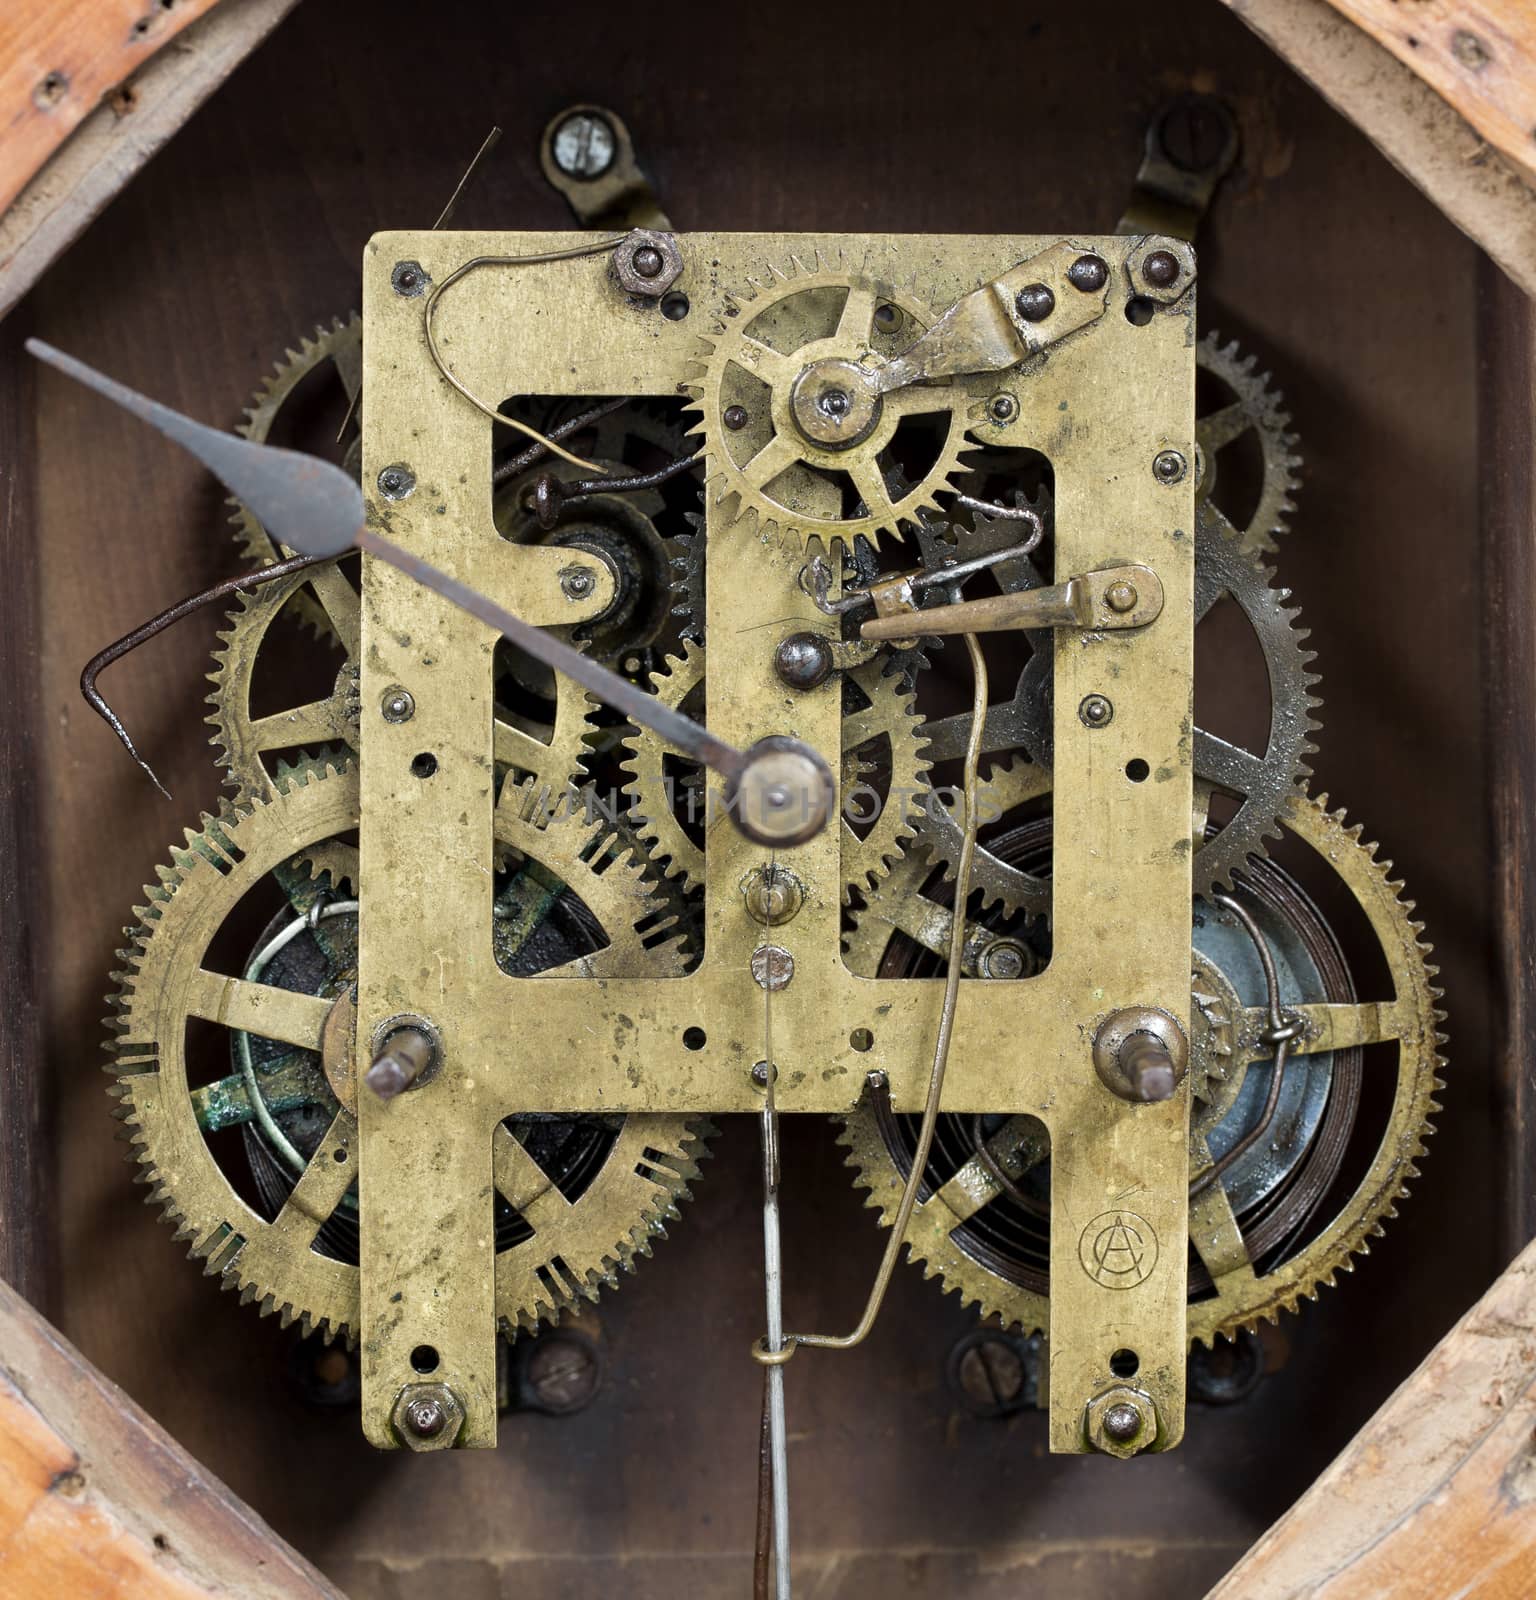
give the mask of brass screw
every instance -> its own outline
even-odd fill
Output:
[[[1132,611],[1138,603],[1138,593],[1134,585],[1127,581],[1120,580],[1110,586],[1105,593],[1106,602],[1113,611],[1122,614]]]
[[[404,723],[413,717],[415,709],[414,697],[404,688],[396,686],[386,690],[381,703],[381,714],[386,722],[394,724]]]
[[[1187,471],[1187,463],[1183,453],[1170,449],[1159,452],[1154,458],[1153,467],[1154,476],[1165,486],[1170,486],[1182,481]]]
[[[581,566],[574,566],[561,571],[560,582],[562,593],[572,601],[582,600],[589,596],[596,588],[596,577],[591,568]]]
[[[768,926],[778,926],[791,920],[798,912],[804,901],[804,889],[798,878],[787,869],[774,865],[752,869],[742,885],[747,912],[757,921]]]
[[[413,492],[416,484],[415,476],[408,467],[398,463],[385,467],[378,475],[377,482],[380,493],[386,500],[397,501],[406,498]]]
[[[754,951],[750,960],[750,968],[754,979],[765,991],[776,992],[787,987],[794,975],[795,964],[791,953],[782,947],[774,945],[764,945]]]
[[[1025,959],[1023,949],[1010,941],[1003,940],[998,942],[983,952],[979,964],[983,977],[997,980],[1012,980],[1022,976],[1025,969]]]

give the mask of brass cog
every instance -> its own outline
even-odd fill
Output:
[[[1202,512],[1250,557],[1261,558],[1278,550],[1278,538],[1288,532],[1288,515],[1296,510],[1293,497],[1300,487],[1301,458],[1296,452],[1297,436],[1289,430],[1290,417],[1282,407],[1283,395],[1270,385],[1270,374],[1256,372],[1256,356],[1243,355],[1236,340],[1223,345],[1220,334],[1212,330],[1201,339],[1196,349],[1197,368],[1220,386],[1226,397],[1220,407],[1197,416],[1196,433],[1202,463],[1196,494]],[[1214,500],[1221,451],[1251,434],[1262,452],[1262,478],[1255,507],[1239,527]]]
[[[844,806],[840,820],[843,904],[849,903],[852,889],[866,890],[882,878],[916,832],[913,820],[919,797],[928,791],[929,760],[913,690],[903,677],[883,674],[884,662],[879,657],[840,676],[865,704],[845,711],[842,723],[841,783]],[[663,764],[670,749],[653,731],[641,728],[625,735],[623,769],[630,779],[622,791],[633,802],[635,831],[653,847],[653,858],[665,878],[680,877],[685,890],[703,882],[704,856],[676,814],[673,783]],[[668,706],[702,716],[706,647],[690,640],[680,655],[668,657],[661,670],[651,674],[651,686]],[[885,780],[883,795],[871,788],[871,798],[850,816],[849,796],[875,766]]]
[[[813,269],[795,260],[788,272],[773,267],[765,280],[730,298],[711,344],[694,403],[705,439],[707,490],[716,505],[734,505],[736,515],[774,526],[804,544],[813,538],[850,543],[860,534],[874,541],[934,505],[963,467],[965,451],[978,447],[967,440],[969,393],[957,384],[913,385],[879,397],[866,389],[872,372],[910,345],[936,318],[912,293],[859,272],[843,272],[818,258]],[[891,442],[907,418],[936,417],[942,436],[927,468],[894,492],[888,480]],[[869,415],[833,444],[819,441],[806,431],[806,409],[835,403],[858,416]],[[814,363],[818,385],[826,374],[842,375],[812,402],[800,386]],[[740,418],[740,426],[727,426],[726,412]]]
[[[212,974],[201,965],[212,941],[247,890],[269,874],[290,874],[289,908],[310,915],[323,878],[332,888],[355,872],[355,848],[338,839],[358,824],[357,770],[311,767],[285,773],[269,798],[202,819],[140,908],[113,995],[112,1089],[141,1182],[208,1272],[262,1311],[327,1337],[355,1337],[359,1308],[359,1268],[326,1243],[356,1179],[356,1123],[337,1064],[351,994],[344,969],[314,991]],[[568,1199],[530,1151],[539,1123],[503,1122],[494,1137],[494,1181],[507,1209],[497,1214],[496,1309],[504,1330],[534,1327],[617,1282],[651,1246],[688,1192],[709,1127],[683,1116],[624,1117],[579,1192]],[[251,1120],[243,1080],[192,1089],[186,1045],[189,1017],[248,1024],[247,1039],[269,1052],[286,1043],[270,1063],[319,1085],[318,1056],[330,1087],[310,1091],[321,1129],[287,1198],[270,1219],[241,1196],[213,1157],[198,1117],[212,1095],[245,1109],[219,1125]],[[532,785],[504,790],[495,814],[499,849],[558,871],[608,938],[606,947],[548,970],[582,976],[672,976],[684,970],[681,946],[655,918],[657,902],[638,862],[599,828],[569,817],[539,826],[539,792]],[[340,915],[310,927],[340,929],[350,915],[343,903]]]
[[[207,697],[218,765],[227,769],[226,782],[242,804],[271,795],[275,787],[265,759],[282,751],[324,750],[338,756],[355,747],[358,716],[356,663],[360,630],[360,599],[339,563],[325,563],[239,595],[214,652],[213,690]],[[555,720],[553,726],[528,720],[498,706],[492,751],[497,765],[534,777],[551,793],[561,792],[578,777],[594,725],[596,702],[565,674],[554,674]],[[346,658],[329,693],[291,709],[259,717],[251,712],[252,692],[263,652],[281,647],[267,636],[280,615],[302,597]]]
[[[1325,800],[1298,793],[1289,798],[1281,815],[1285,828],[1337,873],[1366,918],[1394,977],[1394,999],[1301,1007],[1307,1046],[1346,1055],[1354,1046],[1395,1039],[1399,1049],[1395,1094],[1382,1139],[1350,1199],[1301,1245],[1286,1240],[1256,1273],[1228,1197],[1229,1173],[1192,1200],[1190,1227],[1204,1288],[1188,1309],[1189,1340],[1209,1344],[1293,1309],[1355,1265],[1409,1190],[1439,1103],[1443,1011],[1422,929],[1389,866]],[[1043,1286],[1024,1287],[965,1246],[961,1227],[1002,1193],[977,1154],[937,1189],[930,1187],[913,1215],[907,1238],[909,1257],[984,1315],[1037,1332],[1048,1324],[1048,1298]],[[1197,1102],[1191,1130],[1192,1173],[1207,1165],[1206,1135],[1237,1093],[1241,1071],[1266,1053],[1253,1007],[1244,1018],[1228,1017],[1233,992],[1197,957],[1193,965]],[[873,976],[896,929],[940,955],[947,949],[949,909],[922,901],[919,890],[933,868],[914,853],[897,866],[844,941],[853,971]],[[890,1226],[905,1179],[876,1111],[865,1103],[842,1120],[847,1161],[884,1226]],[[1016,1178],[1021,1151],[1027,1166],[1035,1119],[1015,1116],[986,1140],[995,1161]],[[966,946],[975,949],[991,936],[980,924]],[[912,908],[915,901],[940,915],[922,916]]]
[[[280,412],[307,377],[330,362],[350,402],[361,389],[363,320],[355,310],[344,319],[334,318],[329,327],[317,325],[313,337],[300,338],[297,348],[289,348],[256,390],[236,432],[256,442],[267,442]],[[255,517],[239,501],[230,501],[234,511],[230,518],[237,540],[250,564],[257,567],[272,564],[292,553],[271,540]],[[354,439],[344,464],[356,474],[360,472],[359,436],[354,424]]]

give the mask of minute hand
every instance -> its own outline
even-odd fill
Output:
[[[309,556],[330,558],[356,547],[392,565],[493,628],[556,671],[566,674],[605,702],[725,778],[729,813],[738,828],[759,844],[789,847],[819,834],[830,816],[836,792],[829,767],[820,754],[798,740],[773,735],[742,751],[582,653],[366,527],[362,488],[342,468],[303,453],[264,445],[206,426],[112,379],[42,341],[29,338],[27,350],[144,421],[202,462],[252,513],[273,539]]]

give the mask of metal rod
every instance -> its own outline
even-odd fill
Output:
[[[777,1069],[774,1057],[772,1025],[772,988],[764,987],[764,1102],[760,1118],[764,1196],[763,1212],[766,1346],[774,1356],[785,1349],[782,1310],[782,1268],[779,1199],[780,1172],[776,1094]],[[766,1406],[771,1479],[773,1592],[777,1600],[790,1600],[791,1586],[789,1539],[787,1436],[783,1366],[776,1362],[767,1366]],[[769,872],[774,871],[774,859],[770,856]]]
[[[684,754],[731,778],[739,776],[748,764],[746,754],[659,700],[653,693],[611,671],[546,630],[531,625],[482,594],[366,527],[355,533],[359,547],[437,593],[509,639],[555,671],[563,673],[632,720],[651,729]]]
[[[327,558],[300,555],[215,585],[168,608],[95,654],[82,670],[80,681],[81,694],[89,705],[108,724],[120,742],[165,797],[172,798],[146,760],[139,753],[127,729],[96,686],[101,672],[181,619],[217,601],[250,590],[317,565]]]
[[[912,1163],[881,1262],[862,1316],[853,1331],[843,1336],[788,1333],[778,1348],[769,1348],[766,1339],[753,1345],[753,1357],[768,1366],[782,1366],[800,1345],[843,1350],[855,1347],[867,1337],[876,1320],[901,1251],[934,1139],[954,1024],[966,937],[966,908],[979,826],[979,808],[976,802],[977,777],[988,696],[988,678],[985,660],[976,639],[967,633],[965,639],[974,677],[971,727],[965,757],[962,791],[965,810],[965,824],[955,883],[955,913],[952,919],[948,965],[924,1112]]]

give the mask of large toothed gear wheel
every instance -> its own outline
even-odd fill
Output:
[[[884,672],[884,661],[878,657],[840,676],[843,707],[840,787],[843,799],[840,827],[844,904],[854,888],[863,891],[880,880],[916,832],[916,818],[929,791],[929,768],[922,723],[908,679]],[[681,819],[691,803],[702,822],[703,789],[686,789],[675,765],[668,765],[670,747],[651,730],[642,728],[626,735],[623,768],[629,780],[624,787],[636,831],[652,846],[655,865],[667,879],[679,878],[686,890],[703,882],[704,851]],[[680,656],[672,657],[651,678],[651,687],[665,705],[702,720],[706,652],[703,646],[689,642]]]
[[[273,763],[296,752],[343,754],[356,749],[360,709],[357,667],[361,610],[359,598],[340,562],[327,562],[239,595],[219,637],[207,700],[218,766],[227,769],[226,782],[240,803],[272,795],[274,788]],[[555,721],[550,725],[498,704],[493,734],[493,757],[498,766],[535,779],[550,793],[558,794],[579,778],[595,725],[596,702],[567,675],[554,674]],[[279,619],[301,600],[321,623],[321,639],[331,641],[341,663],[327,691],[281,710],[256,715],[252,709],[254,687],[263,675],[258,664],[270,652],[280,655],[292,642],[272,633]],[[373,715],[392,715],[382,706]]]
[[[355,983],[358,786],[355,770],[314,767],[288,772],[270,799],[205,818],[152,888],[123,956],[112,1018],[113,1090],[142,1183],[209,1274],[258,1308],[328,1337],[354,1336],[358,1319],[356,1086],[351,1047]],[[493,1141],[497,1314],[504,1329],[531,1328],[609,1286],[651,1248],[696,1175],[709,1125],[678,1116],[640,1115],[615,1118],[507,1119]],[[638,863],[598,828],[569,817],[539,827],[536,790],[504,791],[495,814],[499,852],[496,955],[506,970],[592,976],[675,976],[685,961]],[[256,891],[278,907],[241,972],[223,972],[211,951],[238,906],[245,916]],[[262,1205],[251,1204],[226,1170],[237,1158],[209,1140],[232,1126],[242,1128]],[[224,1061],[203,1052],[209,1036],[188,1027],[194,1017],[223,1029]],[[549,910],[534,939],[522,908],[536,901]],[[550,874],[567,884],[567,893],[549,904]]]
[[[1272,587],[1272,574],[1248,556],[1201,511],[1197,512],[1195,618],[1197,626],[1225,598],[1230,598],[1246,620],[1263,654],[1271,708],[1262,750],[1251,750],[1197,727],[1192,747],[1198,808],[1208,812],[1214,793],[1230,800],[1220,830],[1207,833],[1200,818],[1194,834],[1204,839],[1193,860],[1193,886],[1196,894],[1231,885],[1233,872],[1265,853],[1269,841],[1279,837],[1282,815],[1290,797],[1306,786],[1322,702],[1313,691],[1321,679],[1310,670],[1315,657],[1287,589]],[[1020,747],[1036,764],[1028,770],[1018,756],[994,768],[1000,775],[994,815],[1046,788],[1052,757],[1052,641],[1046,635],[1022,671],[1014,697],[989,707],[987,749]],[[1050,905],[1047,885],[1034,874],[997,858],[985,839],[977,850],[972,880],[987,904],[1044,913]],[[934,803],[918,817],[919,844],[952,877],[964,835],[955,806]],[[969,726],[968,712],[929,723],[930,755],[938,761],[962,751]],[[1036,787],[1014,799],[1014,789],[1026,782]],[[1026,557],[1014,566],[1036,573]]]
[[[1389,974],[1388,993],[1363,993],[1374,958],[1351,963],[1300,882],[1269,861],[1257,861],[1240,877],[1236,895],[1257,922],[1280,971],[1284,1017],[1304,1026],[1282,1080],[1277,1112],[1264,1135],[1191,1199],[1189,1338],[1208,1344],[1294,1309],[1365,1255],[1415,1178],[1438,1105],[1442,1013],[1427,944],[1391,868],[1326,801],[1296,794],[1281,815],[1288,833],[1309,848],[1297,864],[1306,879],[1333,872],[1364,915]],[[1031,1116],[944,1117],[907,1236],[910,1257],[983,1315],[1036,1332],[1048,1325],[1050,1156],[1043,1126]],[[1274,1069],[1263,978],[1246,932],[1228,912],[1198,900],[1192,966],[1190,1173],[1197,1176],[1260,1123]],[[898,866],[856,918],[845,945],[850,969],[874,977],[929,976],[942,968],[948,944],[948,907],[922,897],[931,869],[916,856]],[[841,1142],[883,1225],[891,1226],[914,1146],[913,1122],[865,1104],[845,1120]],[[983,918],[967,936],[967,969],[987,975],[990,950],[1006,945],[1021,952],[1008,971],[1026,979],[1048,961],[1048,950]],[[1385,1061],[1362,1060],[1363,1047],[1394,1043],[1398,1052],[1390,1102],[1370,1130],[1357,1130],[1362,1076],[1394,1073]],[[1325,1213],[1352,1140],[1376,1141],[1349,1197]],[[1049,848],[1049,824],[1019,830],[1010,854],[1039,860]]]
[[[325,326],[317,326],[312,337],[301,337],[296,348],[290,347],[258,386],[236,431],[257,443],[269,442],[282,411],[311,376],[329,369],[329,377],[354,413],[342,464],[356,476],[361,472],[361,440],[355,403],[362,384],[362,318],[356,311]],[[272,541],[253,514],[236,500],[231,500],[231,525],[244,557],[253,568],[272,564],[294,553]],[[294,597],[294,607],[319,632],[325,628],[324,614],[314,607],[311,592],[302,589]]]
[[[1282,408],[1282,394],[1270,386],[1270,374],[1258,372],[1255,356],[1242,354],[1235,340],[1224,345],[1214,330],[1201,339],[1196,351],[1198,370],[1220,393],[1214,407],[1197,416],[1196,434],[1201,456],[1201,473],[1197,488],[1198,501],[1214,522],[1250,556],[1261,557],[1275,552],[1278,539],[1288,531],[1288,515],[1295,511],[1294,496],[1299,489],[1302,460],[1296,450],[1297,436],[1289,430],[1290,417]],[[1219,486],[1222,451],[1249,438],[1257,442],[1263,463],[1255,503],[1232,516],[1224,508]]]
[[[714,336],[694,406],[701,413],[706,455],[706,493],[738,516],[777,527],[794,540],[851,541],[860,534],[874,541],[935,504],[964,466],[969,393],[956,384],[909,385],[881,396],[873,391],[872,375],[925,331],[936,317],[911,291],[819,262],[811,269],[797,262],[730,299]],[[899,430],[928,446],[922,471],[908,469],[912,485],[893,491],[888,474],[897,463],[891,448]]]

